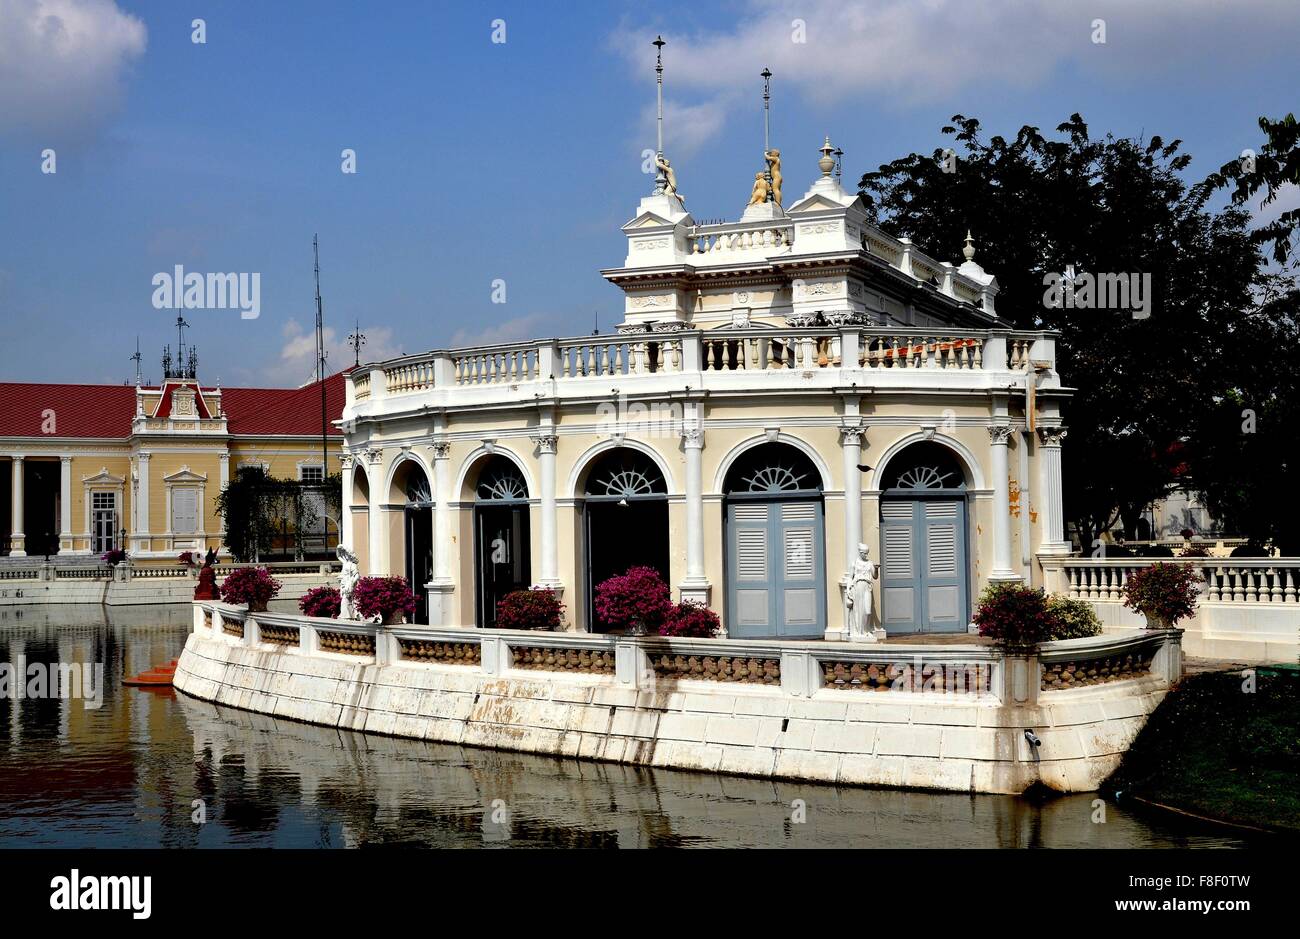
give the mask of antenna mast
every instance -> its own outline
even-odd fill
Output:
[[[135,352],[129,359],[135,363],[135,383],[138,388],[141,384],[141,367],[142,357],[139,345],[139,336],[137,335]]]
[[[326,403],[325,369],[326,357],[323,334],[323,307],[320,289],[320,276],[318,242],[318,236],[314,234],[313,241],[315,284],[317,356],[317,375],[320,392],[321,439],[322,449],[322,465],[321,494],[323,537],[322,551],[328,553],[328,516],[324,509],[325,484],[328,477],[328,431]]]

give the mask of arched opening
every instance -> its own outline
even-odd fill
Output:
[[[480,627],[495,627],[497,620],[497,605],[508,593],[528,588],[531,582],[529,508],[528,486],[521,470],[513,461],[498,454],[488,458],[481,467],[474,492],[474,530],[476,569],[476,621]]]
[[[824,505],[820,473],[809,458],[792,445],[776,442],[758,445],[743,453],[728,470],[724,481],[725,503],[728,636],[739,638],[822,638],[826,628],[824,533]]]
[[[887,633],[963,632],[969,620],[967,473],[956,453],[944,445],[927,441],[910,444],[893,457],[882,472],[880,510],[881,550],[881,623]]]
[[[390,494],[390,504],[403,506],[403,573],[416,598],[415,623],[427,625],[429,621],[427,586],[432,578],[433,566],[432,514],[433,504],[432,490],[429,479],[423,468],[412,458],[401,462],[394,473]]]
[[[369,479],[359,460],[353,467],[350,507],[351,515],[351,550],[357,557],[359,570],[369,572],[371,568],[369,555],[371,515]]]
[[[665,581],[669,583],[669,529],[667,487],[663,474],[648,456],[633,448],[619,447],[605,452],[596,458],[587,471],[582,500],[586,581],[585,599],[588,623],[593,631],[603,632],[608,629],[596,619],[593,606],[594,590],[597,585],[636,566],[648,566],[658,571]]]

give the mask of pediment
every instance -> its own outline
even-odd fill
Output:
[[[164,475],[163,480],[167,483],[205,483],[207,480],[207,476],[203,474],[198,474],[191,471],[188,465],[183,465],[180,469],[170,474]]]
[[[842,204],[832,200],[821,194],[816,194],[797,203],[788,210],[789,214],[804,212],[836,210],[842,210],[846,207]]]
[[[119,486],[125,483],[124,477],[117,476],[107,471],[106,467],[102,467],[99,473],[89,476],[83,476],[82,479],[83,484],[92,485],[106,485]]]
[[[644,212],[623,226],[622,231],[629,232],[641,229],[667,227],[673,227],[674,222],[653,212]]]

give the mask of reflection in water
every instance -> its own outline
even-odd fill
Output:
[[[1106,807],[1107,824],[1093,824],[1093,795],[1063,797],[1041,804],[1010,797],[858,789],[635,768],[363,735],[227,709],[170,692],[122,688],[117,679],[178,656],[189,628],[189,607],[0,609],[0,661],[104,663],[109,680],[102,708],[90,711],[77,701],[0,701],[0,846],[331,847],[370,845],[592,847],[1124,847],[1235,844],[1228,839]],[[806,808],[806,823],[791,821],[799,799]],[[200,799],[207,823],[194,823]]]

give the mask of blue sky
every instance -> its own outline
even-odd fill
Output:
[[[312,371],[312,233],[319,233],[332,367],[352,361],[341,341],[359,319],[372,357],[482,341],[590,332],[597,315],[606,331],[620,318],[621,296],[597,271],[620,264],[626,247],[619,230],[651,187],[640,152],[653,144],[653,37],[664,33],[668,116],[665,147],[695,218],[738,217],[762,152],[761,69],[774,70],[773,142],[783,150],[788,190],[797,195],[812,181],[823,134],[845,150],[845,180],[905,153],[944,145],[938,129],[956,112],[979,117],[991,135],[1034,123],[1047,130],[1078,110],[1096,132],[1183,138],[1195,179],[1261,141],[1256,118],[1296,110],[1300,4],[1273,0],[1221,4],[1198,0],[1027,0],[984,4],[968,0],[730,0],[714,3],[553,3],[133,2],[129,0],[0,0],[0,380],[121,381],[134,375],[129,357],[139,335],[148,377],[158,378],[160,346],[174,339],[174,312],[152,308],[153,275],[173,269],[261,273],[261,316],[250,321],[229,310],[188,311],[204,380],[231,385],[301,383]],[[357,174],[339,171],[344,147],[357,152]],[[192,18],[206,20],[207,44],[191,42]],[[41,173],[41,151],[55,149],[57,173]],[[505,280],[507,303],[491,302],[495,279]],[[492,42],[495,19],[505,20],[505,43]]]

